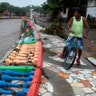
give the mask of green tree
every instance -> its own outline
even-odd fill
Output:
[[[62,24],[63,19],[61,18],[58,19],[59,14],[62,10],[64,13],[64,11],[67,7],[69,9],[68,14],[68,18],[66,19],[69,19],[73,14],[73,12],[74,8],[79,7],[81,7],[83,11],[83,14],[87,13],[86,12],[86,7],[88,0],[47,0],[47,2],[43,3],[42,6],[43,10],[47,11],[45,10],[47,10],[51,17],[53,21],[52,22],[51,26],[45,30],[45,34],[46,33],[50,34],[48,33],[54,34],[54,29],[55,31],[55,33],[62,37],[63,35],[64,37],[64,31],[63,33],[64,30]]]
[[[14,13],[16,15],[20,15],[18,16],[24,15],[28,12],[30,11],[30,6],[23,7],[19,7],[11,5],[10,4],[6,2],[2,2],[1,4],[0,2],[0,13],[2,13],[6,10],[7,10],[11,13]],[[35,10],[32,11],[41,12],[39,13],[44,12],[42,9],[42,7],[38,6],[33,6],[31,7]]]
[[[6,10],[10,10],[10,7],[9,3],[3,2],[4,3],[0,3],[0,11],[1,13]]]
[[[78,7],[76,6],[81,7],[82,7],[83,13],[86,13],[86,7],[88,0],[47,0],[47,2],[43,4],[42,3],[42,7],[44,10],[48,10],[49,14],[51,10],[51,12],[54,18],[56,18],[58,14],[59,11],[63,9],[63,11],[66,7],[69,8],[69,18],[72,14],[72,9],[73,11],[74,7]]]

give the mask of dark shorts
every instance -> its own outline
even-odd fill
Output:
[[[77,48],[82,50],[83,48],[83,38],[78,37],[77,40],[76,44],[77,42]],[[69,36],[66,41],[65,44],[66,47],[68,47],[72,41],[72,38],[74,37],[70,36]]]

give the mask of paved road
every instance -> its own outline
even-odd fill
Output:
[[[21,19],[8,19],[4,20],[0,20],[0,58],[1,60],[8,50],[9,51],[11,48],[12,50],[12,47],[16,42],[18,39],[20,35],[20,31]]]

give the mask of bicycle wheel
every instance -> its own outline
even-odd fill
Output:
[[[64,60],[64,68],[68,70],[69,69],[71,68],[74,63],[74,62],[76,58],[77,53],[76,49],[70,49],[72,50],[67,50]]]

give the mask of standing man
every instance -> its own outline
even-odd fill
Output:
[[[71,40],[72,42],[72,37],[76,36],[77,37],[78,37],[77,43],[78,53],[78,57],[76,61],[77,61],[77,65],[80,66],[80,58],[82,53],[83,45],[83,37],[87,39],[88,38],[89,26],[86,18],[82,16],[81,15],[81,11],[78,7],[78,9],[75,9],[74,14],[74,15],[69,21],[67,24],[67,26],[66,26],[68,30],[70,33],[67,40],[66,41],[65,46],[62,53],[59,57],[64,58],[64,54],[67,48],[70,44]],[[84,26],[85,24],[86,29],[84,33],[84,37],[83,34]]]

